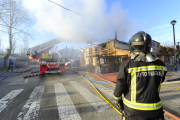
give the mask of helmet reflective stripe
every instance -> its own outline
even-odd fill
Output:
[[[143,66],[141,67],[136,67],[128,69],[128,73],[137,72],[145,71],[156,70],[162,70],[167,71],[167,68],[163,66]]]
[[[162,107],[162,102],[160,101],[156,103],[148,103],[150,104],[146,103],[137,103],[130,101],[125,98],[123,100],[124,104],[133,109],[140,110],[156,110]]]
[[[144,44],[143,40],[142,42],[132,42],[132,45],[144,45]]]

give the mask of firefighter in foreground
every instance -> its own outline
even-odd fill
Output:
[[[129,45],[131,53],[131,57],[122,62],[120,68],[119,72],[117,76],[117,82],[116,87],[114,91],[114,97],[116,101],[116,104],[119,109],[124,110],[123,119],[128,120],[164,120],[164,114],[161,100],[159,96],[160,88],[161,88],[161,84],[165,79],[165,77],[167,70],[164,63],[155,56],[150,53],[151,43],[152,40],[150,35],[142,31],[140,31],[131,37],[130,42],[129,40]],[[122,98],[122,94],[124,94],[124,98]]]
[[[10,59],[9,61],[9,64],[7,72],[9,72],[9,69],[11,69],[13,73],[13,63]]]

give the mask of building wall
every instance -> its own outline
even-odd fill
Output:
[[[160,43],[154,40],[152,40],[152,45],[151,52],[154,53],[159,53],[160,47]]]
[[[80,59],[82,56],[83,55],[81,51],[77,51],[77,49],[70,49],[72,50],[68,49],[64,49],[66,50],[59,50],[59,54],[58,52],[61,62],[71,62],[71,60],[80,60]]]
[[[126,50],[118,49],[116,49],[116,55],[128,55],[129,58],[131,56],[130,51]]]
[[[0,58],[0,69],[4,68],[4,59],[2,58]]]
[[[26,60],[16,60],[16,66],[14,67],[18,68],[22,66],[21,65],[24,63],[25,64],[21,67],[23,68],[24,67],[28,67],[28,61],[24,62],[26,63],[23,62]]]
[[[157,56],[162,62],[166,62],[165,61],[164,55],[157,55]]]
[[[99,45],[95,47],[88,48],[84,48],[84,57],[85,65],[90,64],[90,63],[94,65],[95,67],[98,63],[96,62],[98,62],[96,54],[97,55],[101,55],[99,56],[103,55],[107,56],[124,55],[122,58],[123,60],[125,56],[126,59],[128,55],[129,57],[130,55],[129,46],[127,43],[124,43],[120,41],[115,40],[111,40],[111,41],[106,42]]]
[[[165,55],[164,58],[164,62],[170,62],[170,56],[169,55]]]

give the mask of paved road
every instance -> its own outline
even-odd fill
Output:
[[[80,76],[76,74],[50,74],[52,75],[41,76],[37,76],[25,79],[20,76],[11,77],[1,82],[0,91],[0,118],[4,120],[12,120],[16,119],[21,120],[25,119],[28,120],[32,119],[45,120],[60,120],[58,119],[67,120],[81,120],[79,119],[88,120],[106,120],[104,119],[111,120],[119,120],[121,116],[110,107],[99,95],[89,83]],[[112,89],[113,89],[113,85],[105,85]],[[110,99],[113,100],[113,97],[109,96]]]
[[[0,118],[3,120],[37,120],[35,119],[42,120],[82,120],[80,119],[87,120],[121,120],[121,116],[109,105],[103,100],[91,85],[91,84],[80,76],[76,74],[52,74],[44,76],[37,76],[25,79],[22,78],[22,75],[8,78],[1,82],[0,89]],[[92,82],[110,102],[115,106],[114,101],[113,94],[112,96],[115,85],[102,83]],[[171,120],[169,117],[165,116],[167,120]],[[164,91],[163,87],[162,92]]]
[[[180,81],[174,81],[172,82],[165,82],[163,83],[161,88],[160,95],[163,105],[164,109],[170,112],[179,117],[180,117]]]

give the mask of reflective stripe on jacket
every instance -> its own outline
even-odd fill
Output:
[[[160,60],[157,60],[153,62],[147,63],[149,62],[140,62],[132,60],[129,57],[128,59],[122,62],[120,68],[119,72],[117,76],[117,82],[116,87],[114,93],[114,97],[117,99],[121,97],[124,92],[124,96],[123,100],[125,107],[125,113],[130,116],[131,115],[150,116],[157,116],[162,113],[163,113],[162,107],[162,103],[159,96],[159,92],[161,87],[161,83],[164,81],[167,70],[164,63]]]

